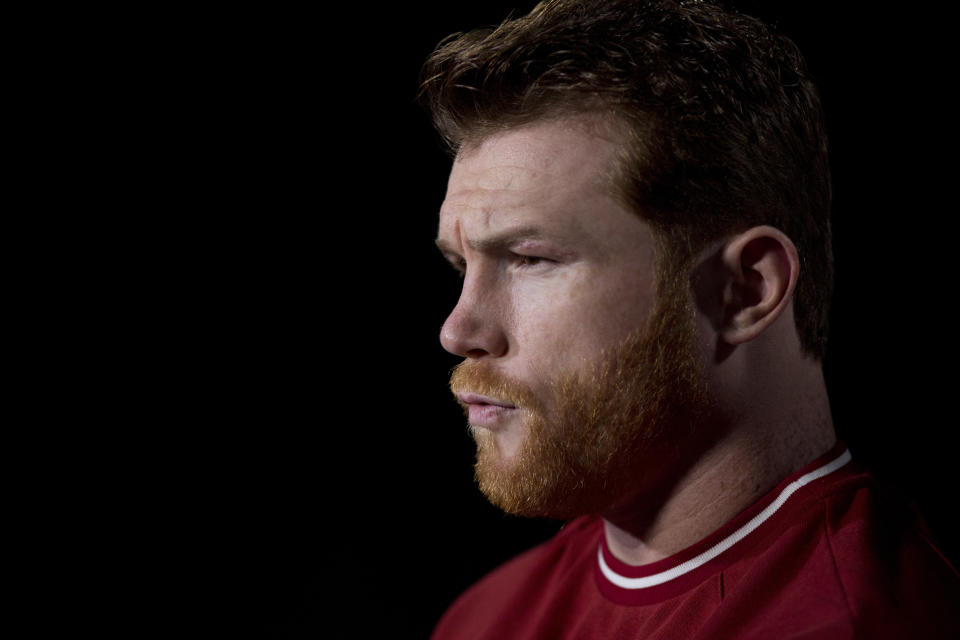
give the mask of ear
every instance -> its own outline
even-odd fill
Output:
[[[730,239],[723,247],[721,257],[725,277],[722,320],[719,333],[722,340],[732,345],[748,342],[758,336],[778,318],[789,306],[799,273],[799,258],[795,245],[784,233],[771,226],[758,226],[750,229]]]

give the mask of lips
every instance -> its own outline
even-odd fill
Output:
[[[511,403],[486,396],[472,393],[457,393],[457,400],[467,409],[470,425],[491,428],[511,416],[517,411],[517,407]]]

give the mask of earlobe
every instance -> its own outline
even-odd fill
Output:
[[[799,258],[795,245],[784,233],[771,226],[760,226],[751,228],[729,240],[722,250],[722,260],[727,275],[723,299],[724,310],[720,336],[726,342],[732,345],[745,343],[755,338],[770,326],[789,306],[799,273]]]

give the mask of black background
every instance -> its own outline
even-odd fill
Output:
[[[557,523],[514,519],[489,507],[472,483],[473,445],[445,384],[456,359],[438,345],[439,328],[458,297],[458,281],[432,244],[450,162],[415,99],[419,66],[440,39],[452,32],[500,22],[512,7],[525,12],[533,3],[481,2],[465,7],[444,3],[341,6],[318,13],[252,10],[179,15],[138,70],[149,78],[136,98],[148,116],[135,124],[153,158],[121,172],[132,195],[149,205],[137,215],[128,260],[151,265],[121,283],[132,304],[118,321],[132,327],[127,365],[117,371],[136,436],[129,441],[124,472],[106,482],[117,497],[109,510],[139,514],[126,531],[135,573],[155,580],[153,618],[202,632],[265,637],[425,637],[450,601],[486,571],[557,530]],[[811,2],[767,3],[738,3],[795,38],[820,82],[830,130],[834,183],[836,286],[826,372],[837,429],[856,457],[899,486],[920,505],[951,558],[957,559],[957,527],[948,521],[955,456],[951,438],[952,314],[945,305],[952,287],[949,168],[940,152],[947,136],[946,64],[931,29],[939,17],[923,12],[883,12],[876,4]]]

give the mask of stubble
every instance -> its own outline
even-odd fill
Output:
[[[543,402],[524,383],[508,378],[484,361],[465,361],[453,371],[450,384],[454,392],[473,392],[509,401],[522,411],[526,435],[516,455],[507,460],[498,446],[494,434],[483,428],[471,427],[478,448],[474,474],[481,490],[496,507],[517,515],[568,519],[587,514],[600,514],[614,508],[652,482],[660,464],[688,437],[706,403],[706,393],[695,353],[693,312],[688,294],[677,287],[663,288],[645,324],[623,339],[621,343],[599,355],[597,362],[587,372],[561,371],[550,384]]]

